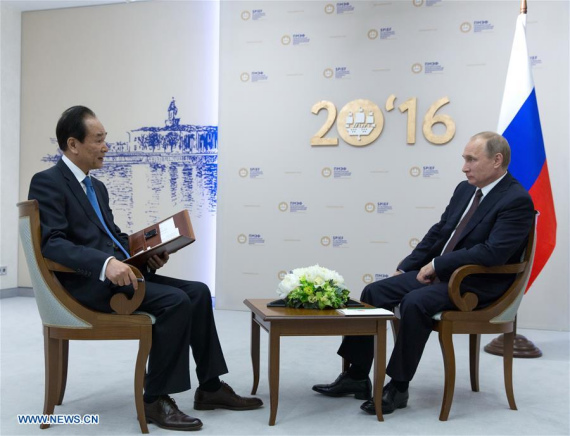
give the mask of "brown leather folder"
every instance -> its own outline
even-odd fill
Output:
[[[195,241],[195,237],[190,219],[189,213],[186,209],[172,216],[155,224],[136,232],[129,236],[129,245],[131,254],[130,258],[123,261],[139,268],[145,266],[149,258],[156,254],[169,253],[173,253]],[[165,227],[176,228],[179,234],[175,236],[171,234],[161,234],[161,226],[164,230]]]

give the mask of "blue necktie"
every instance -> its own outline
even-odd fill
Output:
[[[123,252],[128,259],[130,256],[121,244],[117,240],[113,235],[107,226],[103,218],[101,210],[99,206],[93,186],[91,180],[88,175],[83,181],[86,187],[86,192],[87,196],[97,215],[108,235],[112,240]]]

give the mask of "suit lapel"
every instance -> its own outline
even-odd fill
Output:
[[[60,159],[56,165],[62,173],[70,190],[75,197],[87,216],[101,231],[106,232],[103,226],[81,185],[71,171],[63,161]]]

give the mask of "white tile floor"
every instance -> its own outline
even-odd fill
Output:
[[[480,366],[480,393],[471,392],[469,384],[467,337],[455,336],[457,367],[456,391],[448,422],[438,421],[443,385],[443,366],[436,334],[431,337],[418,372],[411,385],[409,406],[385,417],[385,422],[379,422],[359,410],[360,401],[350,397],[329,399],[311,391],[312,384],[332,381],[339,374],[341,363],[335,352],[341,339],[334,337],[294,337],[282,339],[280,399],[276,426],[268,427],[269,407],[267,376],[267,335],[262,333],[262,370],[258,396],[267,404],[262,409],[246,412],[218,411],[196,412],[192,409],[194,390],[173,396],[182,410],[203,420],[204,426],[199,434],[208,435],[535,435],[570,435],[569,378],[569,333],[523,329],[519,331],[540,347],[545,355],[537,359],[515,359],[514,384],[518,411],[509,410],[504,390],[501,358],[482,352]],[[34,299],[29,297],[0,298],[1,435],[140,435],[134,407],[132,380],[136,349],[135,342],[71,342],[68,384],[63,405],[55,408],[58,414],[99,414],[99,425],[58,425],[42,431],[35,425],[18,425],[17,415],[42,413],[44,387],[42,330]],[[230,371],[223,379],[243,396],[251,390],[252,376],[249,349],[250,315],[244,311],[215,311],[218,329]],[[150,434],[173,434],[150,424]],[[388,333],[388,352],[392,346],[391,332]],[[488,343],[494,336],[484,336],[482,344]],[[193,387],[196,379],[192,369]]]

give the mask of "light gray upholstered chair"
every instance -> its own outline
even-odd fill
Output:
[[[123,294],[117,294],[111,300],[110,304],[116,314],[101,313],[88,309],[72,297],[62,286],[55,275],[55,271],[73,274],[73,270],[46,259],[42,255],[40,246],[41,236],[38,204],[36,199],[19,203],[19,232],[31,278],[38,309],[42,320],[44,337],[45,371],[44,415],[53,415],[55,406],[62,404],[66,386],[68,362],[69,340],[139,340],[139,348],[135,368],[134,380],[135,402],[138,419],[142,433],[148,433],[143,404],[143,386],[145,374],[145,367],[152,343],[152,326],[155,320],[152,315],[134,312],[141,303],[145,293],[144,281],[140,282],[137,291],[130,300]],[[142,280],[142,276],[137,268],[132,267],[136,276]],[[47,428],[50,424],[42,424],[40,428]]]
[[[444,392],[439,419],[444,422],[448,419],[453,399],[455,383],[455,356],[452,338],[452,334],[469,334],[470,375],[472,391],[479,392],[480,334],[493,334],[502,333],[504,337],[504,346],[503,359],[505,388],[510,409],[516,410],[512,380],[513,348],[516,331],[516,315],[528,283],[534,257],[536,236],[535,231],[538,214],[537,212],[529,235],[527,245],[520,263],[494,267],[487,267],[476,265],[466,265],[459,268],[453,273],[449,282],[449,297],[458,309],[441,312],[433,316],[433,330],[438,332],[444,361],[445,379]],[[459,289],[462,281],[471,274],[516,274],[515,280],[508,290],[496,301],[487,307],[475,310],[478,300],[475,294],[466,292],[462,295]],[[396,339],[399,321],[397,318],[392,324],[392,330]],[[396,307],[395,314],[399,319],[399,312]]]

